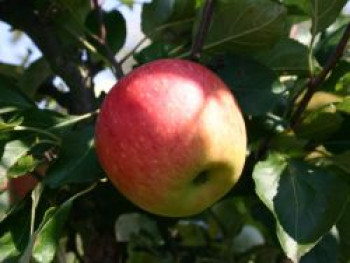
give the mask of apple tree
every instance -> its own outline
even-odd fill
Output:
[[[350,20],[345,8],[347,0],[155,0],[142,3],[131,0],[116,1],[120,7],[142,5],[141,28],[145,36],[129,53],[120,54],[127,35],[126,19],[118,9],[105,10],[100,0],[72,0],[0,0],[0,20],[30,38],[42,54],[36,61],[19,65],[0,62],[0,262],[125,262],[130,263],[215,262],[300,262],[350,262],[350,59],[349,54]],[[199,214],[186,217],[162,217],[143,210],[131,202],[110,183],[98,159],[95,149],[94,133],[100,107],[106,94],[97,90],[94,78],[105,69],[110,69],[118,80],[129,73],[125,66],[132,60],[134,68],[162,58],[177,58],[195,61],[216,73],[228,86],[237,100],[244,117],[248,139],[245,166],[238,182],[224,197]]]

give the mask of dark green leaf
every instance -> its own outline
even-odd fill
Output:
[[[329,231],[340,215],[346,203],[349,189],[348,185],[341,180],[341,178],[327,170],[310,165],[300,160],[286,159],[280,155],[272,155],[265,161],[258,163],[254,170],[253,176],[256,184],[256,188],[260,197],[276,215],[278,220],[285,231],[299,243],[304,244],[313,242],[317,242],[320,237]]]
[[[244,113],[257,116],[262,115],[272,110],[276,104],[280,101],[282,92],[284,91],[284,87],[278,79],[274,72],[265,66],[255,61],[240,57],[226,56],[220,63],[220,65],[217,69],[218,73],[229,86],[232,90],[240,105]]]
[[[344,171],[345,172],[349,174],[350,174],[350,150],[349,150],[342,153],[335,155],[332,156],[331,159],[334,165],[338,167]]]
[[[337,238],[330,234],[326,234],[318,244],[308,253],[301,259],[300,263],[337,263]]]
[[[225,199],[215,204],[211,209],[210,218],[216,226],[221,235],[223,235],[228,238],[232,238],[239,233],[243,225],[243,219],[237,208],[236,200],[232,199]]]
[[[329,137],[340,128],[343,121],[343,117],[339,114],[335,112],[314,111],[307,115],[302,124],[296,128],[296,134],[302,138],[311,139],[319,141],[319,140],[323,140]]]
[[[175,48],[175,46],[170,44],[158,42],[153,43],[134,55],[134,57],[137,61],[140,64],[144,64],[146,63],[157,59],[170,57],[170,51]]]
[[[178,234],[179,239],[182,241],[178,242],[183,246],[188,247],[205,246],[207,243],[206,233],[206,229],[200,222],[196,221],[185,220],[181,220],[176,224],[175,228]]]
[[[276,71],[282,74],[291,74],[304,75],[309,72],[308,57],[309,52],[306,46],[294,40],[285,38],[281,40],[269,50],[258,54],[256,58],[264,64]]]
[[[23,109],[34,107],[35,105],[23,94],[14,86],[6,80],[0,77],[0,113],[5,112],[13,111]]]
[[[339,233],[340,249],[340,262],[344,263],[346,262],[348,263],[350,260],[350,203],[349,201],[342,215],[337,223],[337,229]]]
[[[44,263],[52,261],[55,255],[58,246],[59,240],[61,236],[70,211],[73,204],[74,200],[83,195],[93,188],[90,188],[78,193],[66,201],[61,205],[57,208],[50,207],[45,213],[44,217],[41,224],[35,232],[34,235],[35,240],[32,255],[36,262]]]
[[[326,64],[329,58],[335,50],[339,42],[343,35],[347,25],[343,25],[345,26],[342,26],[336,30],[329,33],[322,34],[321,38],[322,37],[315,48],[315,55],[319,63],[323,66]]]
[[[106,31],[106,35],[107,43],[113,53],[115,53],[122,48],[124,44],[126,36],[126,24],[125,20],[123,16],[119,11],[114,10],[109,12],[103,12],[103,21]],[[99,24],[99,20],[96,11],[91,11],[87,17],[85,24],[91,33],[99,38],[100,34],[101,25]],[[95,45],[102,55],[106,56],[106,51],[103,46],[99,43],[93,38],[90,38],[90,41]]]
[[[44,179],[44,183],[48,184],[51,187],[58,187],[64,184],[76,182],[83,182],[92,181],[100,178],[103,173],[99,165],[94,149],[94,132],[93,127],[88,127],[83,129],[77,130],[70,133],[63,139],[61,151],[60,151],[58,160],[50,167]]]
[[[30,225],[30,216],[31,202],[27,199],[25,203],[21,203],[19,206],[14,208],[0,223],[0,262],[18,262],[18,258],[25,249],[29,241]]]
[[[255,51],[259,49],[265,49],[269,48],[279,40],[285,28],[286,16],[286,9],[281,5],[268,0],[234,0],[230,1],[220,0],[216,3],[214,12],[209,29],[203,48],[204,50],[213,49],[236,51]],[[202,16],[198,16],[196,20],[197,28]]]
[[[36,93],[36,92],[39,87],[52,73],[50,66],[46,60],[46,59],[42,57],[33,62],[24,72],[19,81],[19,86],[22,91],[30,97],[33,98],[33,97]]]
[[[343,119],[343,121],[341,125],[338,130],[325,140],[323,143],[327,150],[332,152],[335,153],[341,153],[350,149],[350,139],[349,135],[350,125],[350,116],[346,114],[342,115]]]
[[[311,2],[311,6],[309,8],[309,13],[312,17],[312,33],[315,35],[319,32],[324,30],[334,22],[339,15],[341,11],[345,5],[348,1],[346,0],[313,0],[309,2]]]
[[[23,68],[22,67],[17,65],[11,64],[0,63],[0,76],[11,78],[11,79],[16,80],[20,78],[23,72]]]
[[[191,0],[155,0],[150,3],[145,4],[142,11],[142,31],[149,37],[154,40],[161,38],[167,42],[177,43],[183,37],[188,38],[191,32],[195,14],[195,1]]]

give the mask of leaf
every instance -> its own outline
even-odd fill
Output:
[[[325,140],[324,139],[323,144],[327,150],[328,151],[339,154],[350,149],[350,139],[349,135],[350,125],[350,116],[348,115],[342,115],[343,119],[343,121],[341,125],[338,130]]]
[[[315,35],[320,32],[324,30],[334,22],[338,17],[341,11],[347,2],[347,0],[289,0],[284,0],[284,3],[295,6],[307,14],[312,20],[312,34]]]
[[[241,230],[243,226],[243,219],[237,208],[236,200],[232,199],[224,199],[214,205],[211,209],[211,214],[210,219],[212,219],[220,232],[221,231],[223,232],[219,234],[226,236],[228,238],[232,238],[236,236]],[[212,226],[214,224],[209,224]]]
[[[337,246],[338,246],[336,237],[330,234],[326,234],[318,244],[309,252],[304,256],[301,258],[300,263],[336,263],[337,261]]]
[[[94,131],[92,126],[85,127],[87,128],[74,131],[70,133],[63,139],[62,146],[58,159],[48,170],[43,182],[51,187],[55,188],[68,183],[86,182],[99,179],[103,173],[99,165],[94,149]]]
[[[23,109],[30,108],[35,106],[36,105],[32,102],[14,86],[10,83],[4,79],[0,77],[0,113],[2,112],[6,112],[18,110]]]
[[[156,40],[160,38],[166,42],[176,43],[183,38],[188,38],[191,32],[195,13],[195,1],[181,0],[154,0],[150,3],[144,4],[142,11],[141,23],[142,30],[144,34],[153,40]]]
[[[179,220],[175,226],[175,228],[178,234],[178,236],[180,240],[179,244],[185,247],[193,247],[204,246],[207,244],[206,231],[206,226],[202,224],[204,223],[199,221],[183,220]]]
[[[349,114],[350,114],[350,96],[345,98],[344,99],[343,101],[336,104],[336,107],[337,111],[343,112]]]
[[[256,58],[261,62],[275,71],[279,72],[281,74],[293,74],[304,75],[309,72],[308,59],[308,48],[304,45],[292,39],[283,38],[273,46],[270,50],[263,52],[257,54]]]
[[[57,208],[52,207],[48,209],[45,213],[44,218],[41,224],[35,232],[34,237],[35,238],[32,256],[37,262],[41,263],[51,262],[55,255],[58,246],[59,240],[62,234],[66,222],[73,204],[74,200],[80,197],[90,191],[93,187],[89,188],[76,194],[61,205]]]
[[[18,262],[18,258],[25,249],[29,241],[30,225],[30,217],[28,216],[30,213],[31,203],[27,198],[26,201],[21,203],[10,211],[6,216],[0,223],[0,262]]]
[[[121,0],[120,2],[129,7],[130,8],[132,8],[134,4],[134,0]]]
[[[142,233],[147,233],[147,236],[151,239],[151,243],[157,244],[161,244],[163,241],[155,221],[151,220],[150,218],[145,215],[137,213],[129,213],[120,215],[116,221],[115,226],[115,231],[116,237],[119,242],[129,242],[133,236],[138,236]]]
[[[12,130],[23,122],[23,118],[16,118],[18,119],[14,119],[9,121],[5,123],[5,122],[0,121],[0,132],[5,132],[12,131]]]
[[[0,63],[0,76],[7,77],[12,79],[15,80],[19,79],[23,71],[22,67],[17,65],[13,64]]]
[[[28,96],[31,98],[35,95],[37,90],[39,87],[52,73],[50,66],[44,57],[42,57],[31,63],[29,67],[25,70],[19,81],[19,86],[22,91]]]
[[[343,182],[341,178],[327,170],[310,165],[300,160],[294,159],[287,159],[279,154],[275,153],[269,155],[268,160],[259,162],[254,168],[253,175],[258,196],[275,216],[278,224],[277,230],[280,242],[287,255],[291,256],[291,258],[298,258],[304,254],[316,244],[323,235],[329,231],[339,217],[347,201],[349,189],[349,186]]]
[[[106,35],[107,43],[113,54],[114,54],[123,47],[126,37],[126,24],[125,20],[123,16],[120,12],[116,10],[111,10],[113,11],[107,12],[103,11],[103,23],[106,31]],[[92,10],[86,18],[85,25],[93,35],[99,37],[100,33],[101,26],[99,22],[98,16],[95,10]],[[107,54],[104,46],[99,43],[93,38],[89,38],[91,42],[96,46],[100,53],[106,56]]]
[[[323,140],[329,137],[338,130],[341,126],[343,121],[344,121],[343,117],[339,114],[335,112],[314,111],[307,115],[307,116],[303,121],[296,129],[295,131],[297,135],[303,138],[316,140],[318,141]]]
[[[342,215],[338,221],[336,225],[339,234],[340,250],[340,262],[349,262],[350,260],[350,203],[349,201]]]
[[[331,159],[334,165],[335,165],[341,169],[345,172],[349,174],[350,174],[350,150],[348,150],[339,154],[335,155],[332,156]]]
[[[312,17],[312,34],[315,35],[319,32],[324,30],[334,22],[347,2],[347,0],[312,0],[310,4],[312,5],[309,8],[310,14]]]
[[[9,169],[17,163],[21,158],[25,156],[28,151],[29,151],[30,147],[23,142],[19,140],[16,140],[9,142],[5,145],[4,152],[0,161],[0,167],[7,173]]]
[[[17,177],[33,171],[38,165],[40,163],[35,159],[34,159],[32,155],[25,155],[18,159],[18,160],[14,165],[9,168],[7,172],[7,176],[11,178],[15,178]]]
[[[225,56],[224,61],[220,61],[220,65],[217,69],[217,73],[219,74],[232,90],[240,105],[244,113],[255,116],[263,115],[273,109],[280,100],[281,98],[281,94],[285,89],[273,71],[258,62],[241,57],[235,56]]]
[[[269,48],[279,40],[285,28],[286,16],[286,9],[281,5],[268,0],[218,0],[215,7],[209,30],[204,43],[203,50],[216,49],[231,51],[255,51],[259,49],[265,49]],[[197,16],[195,24],[195,29],[199,24],[202,16]]]
[[[334,31],[329,32],[325,32],[321,37],[320,41],[317,44],[314,50],[315,54],[315,56],[320,64],[320,65],[325,66],[328,61],[329,58],[335,50],[343,35],[347,25],[343,25]],[[346,67],[349,68],[349,66]],[[333,70],[332,73],[333,75]]]

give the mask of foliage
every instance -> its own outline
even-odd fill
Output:
[[[216,72],[231,88],[240,105],[247,124],[249,153],[241,180],[228,195],[203,213],[189,218],[163,218],[148,214],[131,204],[107,181],[95,155],[93,137],[95,120],[104,94],[96,96],[93,78],[105,68],[109,68],[119,77],[127,57],[118,61],[113,57],[121,51],[126,37],[126,25],[124,16],[117,10],[102,11],[95,0],[91,7],[87,1],[2,0],[0,4],[0,19],[28,35],[42,52],[42,57],[27,66],[0,64],[0,262],[165,262],[287,262],[350,262],[350,216],[349,188],[350,180],[350,85],[348,40],[350,19],[341,13],[346,0],[214,0],[211,18],[203,9],[211,1],[179,0],[154,0],[143,5],[141,28],[151,44],[140,48],[136,42],[132,55],[138,66],[153,60],[166,57],[194,59]],[[7,197],[14,194],[11,184],[14,177],[34,176],[41,182],[18,203]],[[65,91],[54,81],[56,77],[62,78],[68,87]],[[192,46],[200,44],[200,57],[195,58]],[[139,3],[131,0],[119,1],[130,8]],[[206,19],[211,19],[202,33],[201,27]]]

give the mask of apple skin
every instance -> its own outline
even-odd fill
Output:
[[[231,92],[220,78],[200,64],[180,59],[160,59],[141,66],[120,80],[107,95],[103,103],[97,120],[95,134],[96,152],[102,166],[110,180],[122,194],[141,208],[149,212],[163,216],[176,217],[188,216],[200,213],[222,197],[229,191],[239,178],[244,165],[246,154],[246,133],[244,121],[239,108]]]

